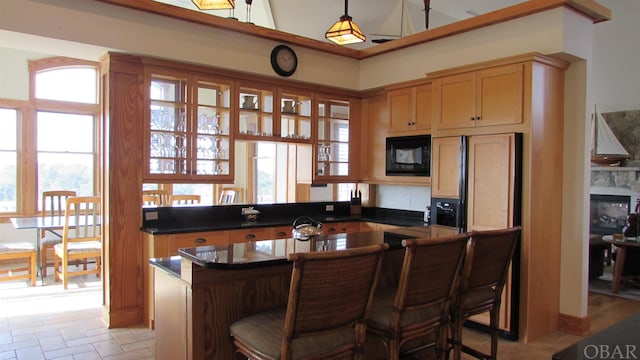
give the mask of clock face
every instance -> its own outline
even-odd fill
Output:
[[[282,76],[288,76],[292,75],[295,71],[297,67],[297,57],[294,51],[289,47],[285,45],[277,45],[273,50],[271,54],[271,63],[273,68],[275,72]]]

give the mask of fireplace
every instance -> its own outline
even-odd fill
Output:
[[[622,229],[626,224],[626,220],[630,210],[631,197],[623,195],[614,195],[590,194],[590,233],[604,235],[616,233],[622,233]]]

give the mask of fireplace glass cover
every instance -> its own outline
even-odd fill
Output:
[[[616,233],[622,233],[622,229],[626,224],[630,206],[630,196],[608,195],[600,195],[592,194],[590,202],[590,233],[604,235]]]

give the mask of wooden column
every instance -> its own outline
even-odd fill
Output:
[[[143,263],[141,234],[139,229],[142,222],[141,215],[141,182],[144,163],[143,154],[144,105],[143,68],[137,57],[109,53],[102,60],[101,78],[103,103],[103,125],[101,130],[102,166],[104,170],[101,188],[103,203],[104,225],[103,229],[104,269],[104,316],[109,328],[128,326],[141,323],[143,310],[142,277],[142,266],[149,266]]]

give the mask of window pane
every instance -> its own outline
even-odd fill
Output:
[[[93,154],[44,153],[38,153],[38,160],[39,199],[43,191],[54,190],[73,190],[80,196],[85,196],[94,195],[93,178]]]
[[[17,206],[17,196],[16,198],[17,181],[16,152],[0,151],[0,212],[16,212]]]
[[[97,96],[97,72],[95,68],[86,67],[86,68],[79,67],[75,68],[57,69],[44,71],[37,73],[35,77],[36,85],[36,98],[43,99],[67,101],[94,104],[98,103]]]
[[[16,128],[17,124],[17,110],[13,109],[0,109],[0,129],[3,129],[0,132],[0,150],[16,150],[17,138]]]
[[[38,133],[37,143],[38,151],[82,152],[93,153],[94,129],[94,123],[93,116],[58,113],[42,112],[38,112],[37,117],[37,123]]]
[[[0,212],[16,212],[17,208],[17,120],[18,112],[14,109],[8,109],[2,108],[0,111],[0,138]]]
[[[275,144],[258,142],[255,147],[256,151],[256,166],[255,177],[256,203],[273,203],[276,197],[275,188],[276,148]]]
[[[182,194],[189,195],[193,194],[201,196],[201,204],[206,205],[213,205],[213,184],[173,184],[173,194]]]

